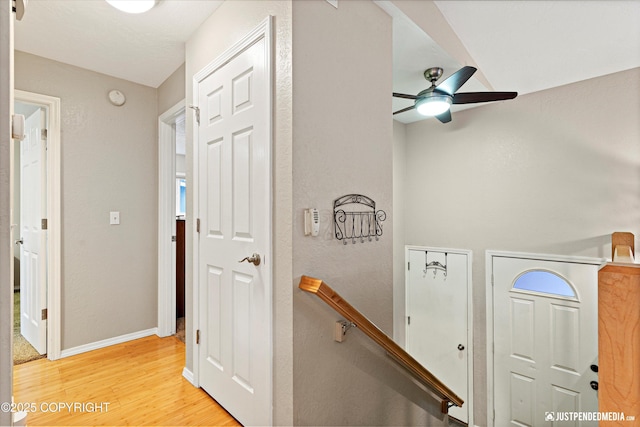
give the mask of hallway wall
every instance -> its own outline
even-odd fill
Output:
[[[98,341],[157,327],[157,147],[157,90],[152,88],[17,51],[15,88],[61,98],[62,206],[62,301],[61,350],[65,350]],[[116,87],[128,97],[122,108],[111,105],[106,94]],[[120,225],[109,225],[109,211],[120,211]]]
[[[294,284],[297,288],[301,274],[322,279],[390,336],[393,332],[393,286],[392,262],[395,215],[393,200],[393,166],[391,98],[392,86],[392,24],[390,16],[371,1],[340,1],[337,8],[322,0],[293,2],[293,88],[293,167],[294,219],[293,224]],[[344,343],[333,342],[334,323],[341,317],[316,296],[294,289],[294,421],[296,425],[442,425],[439,402],[429,396],[412,380],[374,343],[357,329],[350,330]],[[387,215],[379,241],[343,245],[334,235],[333,200],[351,193],[369,195]],[[303,210],[310,207],[319,208],[321,221],[319,237],[305,237],[303,230]]]

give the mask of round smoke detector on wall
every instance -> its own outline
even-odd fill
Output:
[[[124,95],[121,91],[117,90],[111,90],[108,95],[111,103],[116,106],[121,106],[125,103],[126,99]]]

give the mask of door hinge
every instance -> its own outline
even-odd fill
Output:
[[[41,138],[43,139],[47,139],[48,135],[48,130],[46,129],[41,129]]]
[[[41,316],[41,320],[47,320],[48,316],[48,311],[45,307],[45,309],[42,309]]]
[[[198,217],[196,220],[196,232],[199,233],[200,233],[200,220]]]
[[[177,236],[171,236],[171,240],[172,242],[176,242],[177,240]]]
[[[44,217],[41,221],[41,229],[43,230],[47,230],[48,228],[48,220],[45,218]]]
[[[189,105],[189,108],[193,109],[195,113],[195,116],[197,124],[200,125],[200,110],[198,106],[193,105]]]
[[[410,316],[407,316],[408,321],[408,325],[410,325]]]
[[[410,262],[407,262],[407,270],[410,271]]]
[[[199,344],[200,342],[200,332],[199,328],[196,332],[196,344]]]

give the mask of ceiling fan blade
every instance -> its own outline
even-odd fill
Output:
[[[453,96],[452,103],[455,104],[462,104],[497,101],[513,99],[517,96],[517,92],[469,92],[465,93],[458,93]]]
[[[451,121],[452,118],[450,110],[448,110],[443,113],[434,117],[438,118],[437,119],[443,123],[447,123]]]
[[[445,92],[450,95],[454,95],[455,92],[475,73],[477,69],[473,67],[469,66],[465,66],[450,76],[437,86],[438,90]]]
[[[395,93],[394,91],[393,96],[396,97],[401,98],[410,99],[414,100],[418,98],[418,97],[414,95],[410,95],[399,93]]]
[[[415,105],[408,107],[405,108],[394,112],[393,115],[397,114],[411,110],[415,108]]]

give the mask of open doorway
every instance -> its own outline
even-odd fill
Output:
[[[186,146],[185,113],[183,111],[176,120],[174,127],[176,146],[176,171],[175,175],[176,187],[176,257],[175,261],[176,269],[176,284],[175,288],[176,298],[176,336],[183,342],[185,342],[185,283],[186,229],[186,193],[187,189],[186,176]]]
[[[14,107],[15,113],[23,115],[25,119],[24,139],[14,139],[14,199],[13,203],[14,255],[14,326],[13,357],[14,365],[42,358],[46,353],[46,319],[41,314],[41,310],[46,310],[46,236],[46,229],[41,222],[41,218],[46,218],[46,132],[47,110],[42,106],[16,100]]]
[[[186,159],[185,104],[182,100],[159,117],[159,188],[158,273],[158,335],[162,337],[176,334],[184,341],[185,291],[185,239],[186,193],[187,189],[186,174]]]
[[[14,365],[48,356],[51,360],[59,357],[59,273],[60,218],[59,214],[60,198],[59,143],[60,139],[59,112],[60,99],[53,97],[16,90],[14,108],[16,113],[25,116],[25,137],[21,140],[14,140],[14,174],[13,178],[14,186],[12,235],[14,244],[14,334],[13,357]]]

